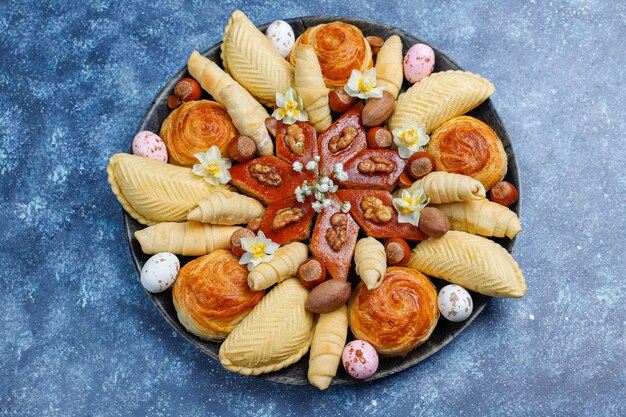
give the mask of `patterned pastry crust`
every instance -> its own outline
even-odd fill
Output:
[[[296,278],[290,278],[280,283],[261,299],[259,303],[252,311],[234,330],[221,345],[219,352],[220,363],[228,370],[246,375],[255,375],[279,370],[296,362],[307,353],[311,345],[315,315],[304,308],[309,292]]]
[[[108,178],[112,191],[126,212],[142,224],[153,225],[160,222],[173,221],[184,221],[189,211],[195,207],[201,199],[206,197],[216,190],[229,190],[234,188],[229,185],[214,186],[207,183],[200,177],[192,173],[191,169],[180,167],[143,157],[122,153],[111,156],[107,170]]]
[[[298,95],[303,101],[304,108],[308,115],[309,122],[313,125],[318,133],[322,132],[328,128],[332,123],[331,113],[329,103],[329,90],[326,86],[317,57],[313,48],[308,45],[300,45],[295,52],[295,78],[294,87]]]
[[[363,72],[372,67],[373,63],[370,45],[365,39],[361,31],[355,26],[341,22],[331,22],[333,23],[322,24],[309,28],[297,39],[294,47],[289,57],[290,63],[295,64],[296,54],[299,45],[311,45],[315,50],[324,78],[326,86],[332,89],[344,86],[347,82],[353,69]]]
[[[176,165],[191,167],[199,162],[194,154],[207,151],[213,145],[218,146],[223,156],[228,156],[227,147],[230,140],[238,134],[224,106],[216,102],[208,100],[187,101],[170,113],[163,123],[159,135],[166,144],[170,162]]]
[[[402,42],[399,36],[393,35],[384,42],[377,55],[375,65],[377,77],[377,86],[385,87],[385,91],[390,93],[396,99],[404,81],[403,66],[403,59]]]
[[[437,290],[426,276],[416,271],[402,267],[389,267],[381,285],[376,290],[368,291],[364,283],[359,283],[353,292],[349,304],[349,323],[355,338],[367,341],[373,346],[380,355],[385,357],[405,355],[428,339],[436,326],[439,316],[439,311],[437,305]]]
[[[245,224],[250,220],[256,217],[262,217],[265,211],[264,205],[255,199],[233,192],[226,190],[219,190],[200,200],[197,207],[190,211],[187,217],[187,220],[218,225],[226,225]]]
[[[344,304],[333,312],[320,314],[314,331],[310,352],[308,372],[308,379],[311,384],[322,390],[328,388],[336,374],[341,358],[344,346],[346,342],[348,327],[347,306]]]
[[[437,277],[471,290],[490,296],[518,298],[523,296],[528,291],[522,272],[514,259],[502,246],[486,238],[458,231],[449,231],[443,237],[436,239],[431,238],[417,245],[412,251],[408,266],[431,276]]]
[[[264,295],[263,291],[251,291],[247,284],[248,271],[246,267],[238,263],[239,259],[228,250],[218,250],[209,254],[191,261],[181,268],[173,288],[173,303],[180,321],[188,331],[201,338],[218,342],[224,340],[241,320],[254,308]]]
[[[452,203],[438,205],[434,206],[445,212],[449,220],[451,229],[489,237],[503,237],[514,238],[522,229],[519,219],[515,213],[503,205],[495,203],[485,199],[480,200]]]
[[[437,204],[448,203],[462,201],[480,200],[486,198],[486,193],[483,185],[478,181],[468,176],[440,171],[434,171],[419,180],[414,182],[408,190],[412,193],[419,188],[423,189],[426,196],[430,199],[430,203]],[[398,190],[394,195],[400,195],[401,190]]]
[[[221,49],[221,56],[225,70],[239,83],[263,104],[270,107],[274,105],[276,92],[284,93],[292,86],[294,79],[294,70],[291,64],[284,59],[267,38],[240,10],[235,10],[232,15],[225,29]]]
[[[298,242],[293,242],[281,247],[274,253],[274,257],[269,261],[260,264],[253,269],[248,276],[248,284],[251,289],[256,290],[263,290],[275,284],[295,276],[298,268],[308,257],[308,248],[305,244]]]
[[[441,125],[454,117],[464,114],[482,103],[495,92],[495,87],[487,80],[473,73],[452,70],[434,73],[415,84],[404,93],[399,95],[394,112],[391,117],[389,123],[390,129],[402,128],[413,122],[426,125],[426,130],[428,134]]]
[[[274,151],[274,145],[265,125],[265,120],[270,116],[263,106],[247,91],[216,64],[196,51],[193,51],[188,61],[188,71],[214,99],[225,107],[239,133],[250,137],[256,142],[259,155],[271,155]]]
[[[240,227],[234,226],[227,226],[213,225],[190,221],[181,223],[167,222],[157,224],[135,232],[135,237],[140,244],[143,252],[147,254],[155,254],[161,252],[169,252],[180,255],[189,256],[199,256],[207,254],[219,249],[226,249],[230,248],[230,236]]]
[[[387,268],[386,255],[384,245],[376,239],[370,237],[359,239],[356,245],[354,259],[356,272],[369,290],[373,290],[379,287],[385,275]]]
[[[467,175],[480,181],[487,191],[503,178],[507,171],[507,156],[501,141],[491,127],[478,119],[468,116],[461,116],[452,119],[440,126],[431,135],[427,151],[434,159],[437,170]]]

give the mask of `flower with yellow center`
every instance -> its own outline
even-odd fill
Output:
[[[232,177],[229,172],[232,162],[227,158],[222,158],[220,150],[217,146],[213,145],[204,153],[198,153],[194,155],[201,163],[193,165],[192,172],[197,175],[203,177],[205,181],[213,185],[224,184],[228,183]]]
[[[383,95],[383,91],[384,87],[376,87],[377,82],[376,77],[377,77],[375,68],[371,68],[363,74],[356,69],[352,70],[350,77],[347,83],[344,87],[344,89],[348,95],[362,99],[377,98],[381,98]]]
[[[393,199],[393,204],[398,214],[398,223],[409,223],[417,227],[419,223],[420,214],[422,210],[429,202],[429,200],[422,189],[418,189],[411,193],[405,189],[402,190],[401,197]]]
[[[286,124],[293,124],[297,121],[308,121],[308,115],[304,109],[302,99],[297,94],[293,88],[290,88],[284,95],[278,92],[276,94],[276,103],[278,107],[271,115],[278,120],[282,120]]]
[[[241,257],[238,264],[247,265],[247,269],[250,271],[260,263],[267,262],[273,259],[275,251],[279,248],[279,245],[268,238],[266,238],[263,232],[259,231],[257,237],[247,237],[241,238],[241,248],[246,251]]]
[[[430,139],[426,133],[425,126],[413,122],[402,128],[397,128],[393,130],[394,142],[398,149],[399,155],[403,158],[408,158],[412,155],[417,152],[423,151],[425,146],[429,143]]]

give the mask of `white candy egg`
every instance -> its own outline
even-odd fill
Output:
[[[180,262],[176,255],[168,252],[162,252],[154,255],[146,261],[141,271],[140,280],[143,287],[148,291],[154,293],[159,293],[166,290],[173,284],[177,277],[180,269]]]
[[[290,25],[286,22],[281,20],[276,20],[269,25],[266,31],[266,35],[276,50],[285,58],[289,55],[295,43],[295,37],[294,32]]]
[[[456,322],[460,322],[466,320],[471,314],[473,310],[473,302],[471,296],[467,290],[460,286],[451,284],[446,286],[441,289],[438,295],[438,306],[442,316],[451,321]]]

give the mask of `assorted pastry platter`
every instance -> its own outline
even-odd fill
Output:
[[[410,35],[392,27],[354,18],[313,17],[280,21],[257,28],[237,10],[227,24],[223,42],[200,54],[194,51],[185,67],[165,87],[144,116],[130,154],[113,155],[108,170],[110,184],[125,211],[124,219],[134,264],[155,305],[171,325],[203,352],[219,360],[226,369],[283,383],[312,384],[321,389],[337,384],[380,378],[412,366],[440,349],[474,319],[491,296],[520,297],[527,291],[521,271],[509,254],[519,230],[518,171],[508,137],[488,98],[495,89],[485,78],[461,71],[455,63]]]

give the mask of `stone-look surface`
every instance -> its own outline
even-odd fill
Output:
[[[406,6],[382,0],[359,1],[348,7],[333,1],[295,1],[284,7],[270,1],[174,2],[157,0],[134,6],[123,2],[6,2],[0,5],[0,206],[2,217],[0,251],[2,291],[0,295],[0,415],[206,415],[210,416],[331,415],[354,413],[361,416],[434,415],[624,415],[626,320],[624,307],[626,266],[623,232],[626,228],[626,141],[626,99],[623,70],[626,65],[626,6],[623,2],[563,1],[512,4],[507,1],[450,1],[438,6]],[[128,255],[119,206],[106,183],[105,167],[110,154],[128,149],[141,116],[166,81],[185,63],[191,49],[203,50],[218,41],[230,12],[238,6],[256,23],[311,14],[351,15],[378,20],[405,29],[437,47],[461,65],[490,79],[498,90],[492,98],[515,147],[523,184],[522,232],[513,251],[525,273],[530,292],[521,300],[493,300],[465,332],[439,353],[407,371],[373,383],[336,387],[322,393],[311,387],[291,387],[229,373],[170,329],[142,290]]]

